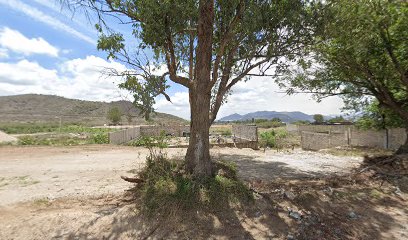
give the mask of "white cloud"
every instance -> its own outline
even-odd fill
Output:
[[[314,114],[318,113],[328,115],[341,113],[341,109],[344,105],[341,99],[337,97],[332,97],[325,99],[319,103],[312,99],[311,94],[306,94],[286,95],[271,78],[263,77],[257,77],[245,82],[238,82],[233,88],[232,94],[227,98],[228,102],[221,107],[217,117],[218,119],[234,113],[244,114],[257,111],[300,111],[309,114]],[[190,118],[189,105],[189,98],[187,92],[177,92],[171,96],[173,104],[168,102],[162,97],[158,98],[156,105],[157,111],[176,115],[188,119]]]
[[[164,97],[159,97],[156,102],[155,106],[154,106],[157,111],[175,115],[186,119],[190,119],[189,104],[189,96],[188,92],[177,92],[171,96],[170,97],[172,102],[167,101]]]
[[[58,69],[46,69],[37,63],[24,60],[14,63],[0,63],[0,94],[19,94],[28,93],[51,94],[78,99],[98,101],[132,100],[128,93],[119,90],[117,85],[121,79],[107,77],[100,74],[104,68],[114,68],[119,71],[126,70],[125,66],[117,62],[110,61],[94,56],[83,58],[68,60],[60,64]],[[343,105],[339,98],[329,98],[320,103],[316,103],[309,95],[303,94],[288,96],[279,92],[283,91],[269,78],[264,77],[252,79],[246,82],[241,82],[233,87],[234,91],[225,105],[221,107],[218,118],[234,113],[244,114],[250,112],[265,110],[276,111],[301,111],[310,114],[319,113],[327,115],[340,113],[340,109]],[[188,91],[180,91],[170,95],[172,104],[162,97],[157,98],[155,108],[159,111],[190,119]]]
[[[46,69],[41,66],[36,62],[31,62],[26,60],[22,60],[16,63],[4,63],[0,62],[0,83],[6,83],[16,85],[30,86],[35,85],[41,84],[43,82],[48,84],[53,81],[58,77],[56,70],[52,70]]]
[[[66,61],[61,64],[58,69],[47,69],[35,62],[24,60],[14,63],[0,63],[0,88],[6,92],[14,94],[34,93],[43,94],[50,94],[62,96],[70,98],[98,101],[106,101],[121,100],[125,94],[118,89],[117,85],[120,79],[116,78],[110,78],[102,75],[101,72],[104,68],[114,68],[120,71],[126,69],[123,65],[113,61],[109,62],[101,58],[93,56],[88,56],[83,59],[75,59]]]
[[[218,118],[235,113],[244,114],[250,112],[266,110],[273,111],[300,111],[309,114],[321,113],[322,114],[339,114],[343,104],[342,100],[337,97],[328,98],[319,103],[312,99],[311,94],[306,94],[286,95],[283,89],[279,88],[272,78],[264,77],[257,77],[245,82],[238,82],[232,89],[233,91],[226,104],[222,106],[218,115]]]
[[[0,48],[0,58],[8,58],[9,57],[8,52],[8,50],[4,48]]]
[[[66,33],[74,36],[80,39],[92,44],[96,44],[96,40],[80,32],[68,25],[64,23],[56,18],[46,14],[45,13],[30,5],[24,3],[18,0],[12,0],[14,1],[6,0],[0,0],[0,4],[7,6],[14,10],[21,12],[26,15],[37,21],[41,22],[48,25],[57,30],[62,31]]]
[[[6,48],[15,52],[25,54],[23,55],[39,54],[43,54],[52,56],[57,57],[59,50],[55,47],[50,44],[42,38],[32,38],[30,39],[26,37],[18,31],[5,27],[0,30],[0,46]]]

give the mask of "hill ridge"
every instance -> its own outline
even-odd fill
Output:
[[[140,111],[134,107],[132,103],[128,101],[122,100],[108,102],[102,101],[91,101],[67,98],[55,95],[33,94],[21,94],[23,95],[0,96],[0,122],[55,122],[60,120],[56,118],[63,118],[63,122],[78,123],[82,123],[90,125],[108,124],[106,117],[109,109],[116,106],[120,109],[123,115],[122,120],[122,124],[128,124],[127,116],[131,116],[132,120],[131,124],[146,124],[147,122],[139,115]],[[152,119],[155,123],[162,124],[185,124],[187,120],[168,114],[158,112],[152,115]]]

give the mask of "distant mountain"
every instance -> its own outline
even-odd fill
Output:
[[[99,125],[108,123],[106,117],[109,109],[116,106],[120,109],[123,115],[122,120],[122,124],[128,124],[127,115],[131,116],[132,120],[131,124],[149,124],[139,114],[139,110],[133,106],[132,102],[126,101],[104,102],[88,101],[72,99],[51,95],[25,94],[26,95],[0,96],[0,122],[6,123],[21,122],[58,122],[61,116],[63,123],[81,123],[89,125]],[[152,120],[157,123],[168,124],[184,124],[188,121],[169,114],[161,113],[156,113],[152,115]]]
[[[265,111],[258,111],[256,112],[248,113],[244,115],[242,115],[235,113],[231,115],[222,118],[217,121],[219,121],[223,122],[230,121],[240,121],[251,120],[252,118],[257,119],[267,119],[269,120],[274,118],[278,118],[285,122],[291,123],[297,121],[301,120],[306,121],[313,121],[313,115],[309,115],[299,111],[291,112],[287,112]],[[329,119],[333,117],[330,116],[325,116],[325,119]]]

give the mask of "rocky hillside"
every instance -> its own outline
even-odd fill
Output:
[[[89,125],[102,125],[109,122],[106,118],[108,110],[113,107],[119,107],[123,115],[122,120],[122,124],[129,124],[127,116],[131,116],[131,124],[148,124],[139,114],[139,110],[134,107],[131,102],[126,101],[106,102],[101,102],[77,100],[51,95],[24,94],[26,95],[4,96],[0,96],[0,122],[6,123],[25,122],[57,122],[61,116],[63,123],[79,123]],[[186,120],[180,118],[169,114],[161,113],[152,114],[152,120],[158,124],[185,124]]]

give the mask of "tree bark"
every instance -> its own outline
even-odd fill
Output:
[[[196,177],[208,177],[212,175],[212,164],[210,156],[209,147],[210,147],[209,140],[209,126],[210,128],[209,119],[210,95],[198,89],[190,89],[190,98],[191,118],[189,147],[188,147],[186,155],[186,168],[187,172],[191,173]]]
[[[405,125],[405,130],[407,138],[406,137],[405,143],[403,143],[396,152],[396,154],[408,154],[408,123],[406,127]]]
[[[195,77],[192,83],[189,87],[189,96],[191,112],[190,139],[186,155],[186,171],[197,177],[208,177],[212,175],[212,164],[209,151],[210,104],[211,96],[211,65],[213,34],[214,8],[214,0],[200,0],[199,5],[199,17],[197,31],[197,43],[196,58]]]

